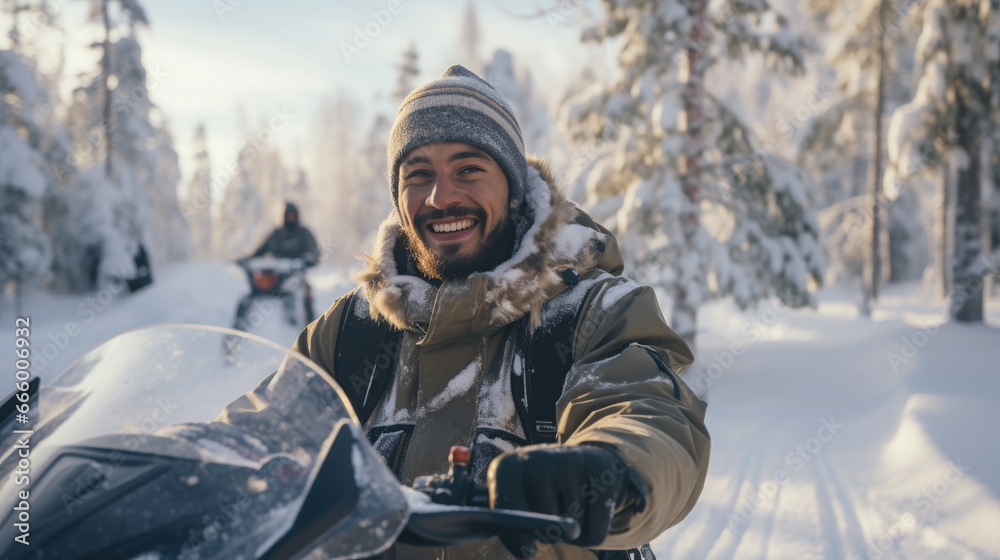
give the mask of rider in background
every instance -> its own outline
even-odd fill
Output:
[[[287,202],[284,213],[284,222],[282,226],[275,229],[257,250],[253,253],[252,257],[258,257],[269,255],[280,258],[299,258],[303,260],[306,268],[310,268],[316,265],[319,259],[319,250],[315,238],[308,228],[301,225],[297,206],[291,202]],[[306,306],[307,322],[314,320],[312,291],[308,283],[304,283],[306,299]]]

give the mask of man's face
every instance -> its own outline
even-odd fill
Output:
[[[465,143],[432,143],[413,150],[403,158],[399,171],[398,201],[403,220],[407,242],[421,272],[430,277],[442,279],[465,277],[472,273],[490,270],[508,258],[513,229],[508,213],[509,185],[503,170],[486,152]]]

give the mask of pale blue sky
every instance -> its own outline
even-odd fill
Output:
[[[449,65],[459,61],[457,46],[466,1],[399,0],[399,9],[383,27],[371,12],[387,13],[388,0],[337,2],[313,0],[145,0],[144,4],[151,26],[140,31],[145,66],[163,81],[150,83],[150,98],[165,111],[174,135],[186,181],[192,162],[191,138],[198,122],[206,122],[213,165],[217,168],[234,158],[240,143],[238,108],[242,104],[253,127],[260,117],[282,107],[294,116],[292,124],[275,139],[293,163],[297,152],[309,154],[310,126],[321,98],[345,88],[366,105],[366,117],[372,113],[377,95],[389,93],[395,85],[396,65],[406,47],[414,41],[421,55],[421,83],[439,75]],[[610,69],[610,58],[579,42],[579,28],[570,21],[551,21],[544,18],[518,19],[510,13],[529,14],[544,6],[559,6],[558,0],[477,0],[482,56],[488,59],[499,46],[513,52],[517,66],[527,65],[533,73],[537,91],[553,94],[563,91],[569,80],[588,65],[600,72]],[[68,31],[66,92],[80,83],[73,75],[93,69],[97,59],[87,45],[95,39],[96,26],[83,25],[83,2],[62,1],[61,23]],[[341,44],[354,42],[357,27],[366,28],[379,30],[371,42],[347,62]],[[235,7],[220,16],[214,7],[228,4]],[[379,108],[388,112],[396,108],[384,102]],[[562,9],[572,6],[565,0]]]

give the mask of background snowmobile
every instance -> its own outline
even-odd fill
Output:
[[[236,262],[245,272],[251,291],[239,300],[234,317],[232,328],[240,331],[249,332],[258,328],[274,314],[277,309],[276,299],[280,303],[282,316],[288,324],[300,329],[304,327],[314,319],[311,291],[305,277],[305,270],[311,266],[305,259],[264,256],[241,259]],[[223,338],[223,347],[227,358],[231,361],[240,349],[241,338],[237,336],[228,336]]]
[[[13,414],[0,419],[4,452],[0,458],[1,556],[10,560],[47,559],[217,559],[366,558],[384,551],[396,541],[427,545],[449,545],[510,534],[545,535],[549,540],[577,538],[580,526],[568,518],[450,504],[483,503],[484,491],[465,480],[460,448],[448,474],[420,480],[418,490],[403,488],[368,443],[343,392],[307,359],[263,339],[223,329],[187,326],[164,326],[136,330],[116,337],[84,356],[29,401],[31,422],[17,425]],[[242,350],[235,361],[225,362],[221,342],[227,336],[239,337]]]
[[[300,258],[281,258],[268,256],[242,259],[235,262],[245,271],[251,289],[250,293],[242,297],[237,306],[232,328],[248,332],[271,314],[273,308],[263,303],[273,304],[272,299],[280,299],[284,319],[292,326],[303,327],[314,319],[311,294],[305,279],[306,261]]]

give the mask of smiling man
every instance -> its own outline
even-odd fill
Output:
[[[398,195],[403,217],[407,247],[414,256],[419,270],[428,277],[440,280],[465,277],[474,272],[484,272],[494,268],[509,257],[514,240],[514,230],[507,210],[510,189],[504,171],[486,152],[468,144],[451,142],[425,145],[415,149],[406,156],[400,167]]]
[[[395,546],[384,557],[403,559],[561,558],[566,559],[653,558],[647,542],[683,519],[696,502],[705,480],[710,446],[702,404],[678,376],[693,360],[688,346],[666,325],[652,290],[621,276],[623,263],[615,238],[563,195],[542,161],[526,156],[518,124],[509,105],[493,87],[461,66],[453,66],[440,78],[412,92],[399,107],[388,144],[389,192],[395,209],[381,227],[360,284],[302,332],[294,346],[330,373],[347,392],[375,449],[405,485],[417,477],[445,471],[451,445],[471,446],[470,475],[489,489],[491,506],[571,516],[579,520],[583,533],[569,544],[550,534],[528,539],[510,536],[444,549]]]

